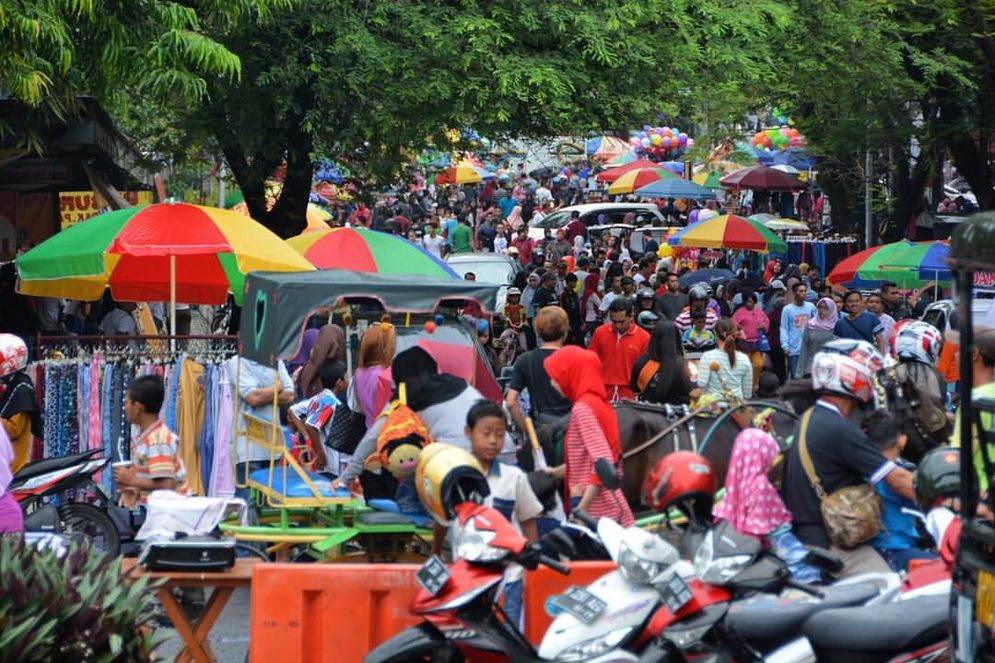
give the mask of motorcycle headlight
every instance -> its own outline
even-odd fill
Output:
[[[475,525],[475,521],[472,517],[465,525],[456,529],[454,548],[457,557],[468,561],[481,563],[496,562],[502,559],[508,554],[506,550],[489,545],[490,541],[494,539],[495,535],[494,531],[478,530]]]
[[[702,542],[695,554],[694,561],[695,575],[704,582],[719,585],[723,585],[747,567],[753,558],[752,555],[734,555],[715,558],[714,553],[714,542],[710,533]]]
[[[557,661],[564,663],[579,663],[602,655],[619,646],[632,631],[634,627],[627,627],[612,631],[599,637],[582,642],[563,651],[556,657]]]
[[[641,558],[630,549],[626,543],[622,542],[620,548],[618,563],[619,570],[626,579],[633,583],[643,585],[647,585],[663,570],[660,564]]]

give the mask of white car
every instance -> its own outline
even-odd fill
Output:
[[[516,274],[516,269],[514,261],[506,255],[499,253],[459,253],[446,256],[445,262],[462,277],[471,272],[476,276],[475,280],[484,283],[498,284],[502,286],[498,293],[495,314],[503,311],[508,289]]]
[[[574,211],[579,213],[581,221],[587,226],[621,224],[628,213],[633,213],[635,217],[644,216],[647,225],[666,225],[665,219],[655,204],[651,203],[591,203],[567,207],[555,211],[544,218],[536,224],[530,226],[529,236],[536,240],[543,239],[545,228],[551,228],[554,236],[557,229],[565,227],[570,220]],[[603,221],[600,216],[604,215]]]

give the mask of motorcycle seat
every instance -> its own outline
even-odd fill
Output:
[[[820,612],[804,623],[803,632],[810,642],[819,661],[828,662],[865,663],[888,660],[904,652],[909,652],[940,642],[948,635],[950,614],[950,600],[948,594],[929,595],[883,605],[842,608]]]
[[[83,453],[66,456],[49,458],[38,461],[25,466],[16,474],[13,481],[17,483],[23,480],[61,469],[67,468],[85,461],[103,451],[102,449],[94,449]]]
[[[803,626],[807,619],[818,612],[830,609],[861,605],[878,594],[878,587],[870,583],[857,583],[849,585],[831,586],[820,589],[826,595],[823,599],[807,595],[798,596],[794,594],[787,596],[760,594],[741,600],[734,601],[730,606],[727,618],[729,628],[753,646],[763,651],[768,651],[800,635]]]

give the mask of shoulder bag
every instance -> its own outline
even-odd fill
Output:
[[[819,499],[823,523],[832,544],[846,550],[853,549],[875,537],[881,530],[882,503],[880,497],[871,485],[864,483],[843,488],[827,495],[822,487],[806,446],[806,431],[814,408],[810,408],[802,415],[799,439],[799,454],[804,470],[811,485]]]

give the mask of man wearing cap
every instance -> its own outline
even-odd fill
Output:
[[[528,236],[528,227],[524,225],[518,229],[517,236],[511,240],[511,247],[518,250],[520,263],[524,266],[531,265],[533,258],[533,254],[535,246],[534,241]]]
[[[536,312],[547,306],[558,305],[558,297],[556,291],[558,280],[556,272],[547,271],[541,276],[540,285],[533,298],[533,305]]]

